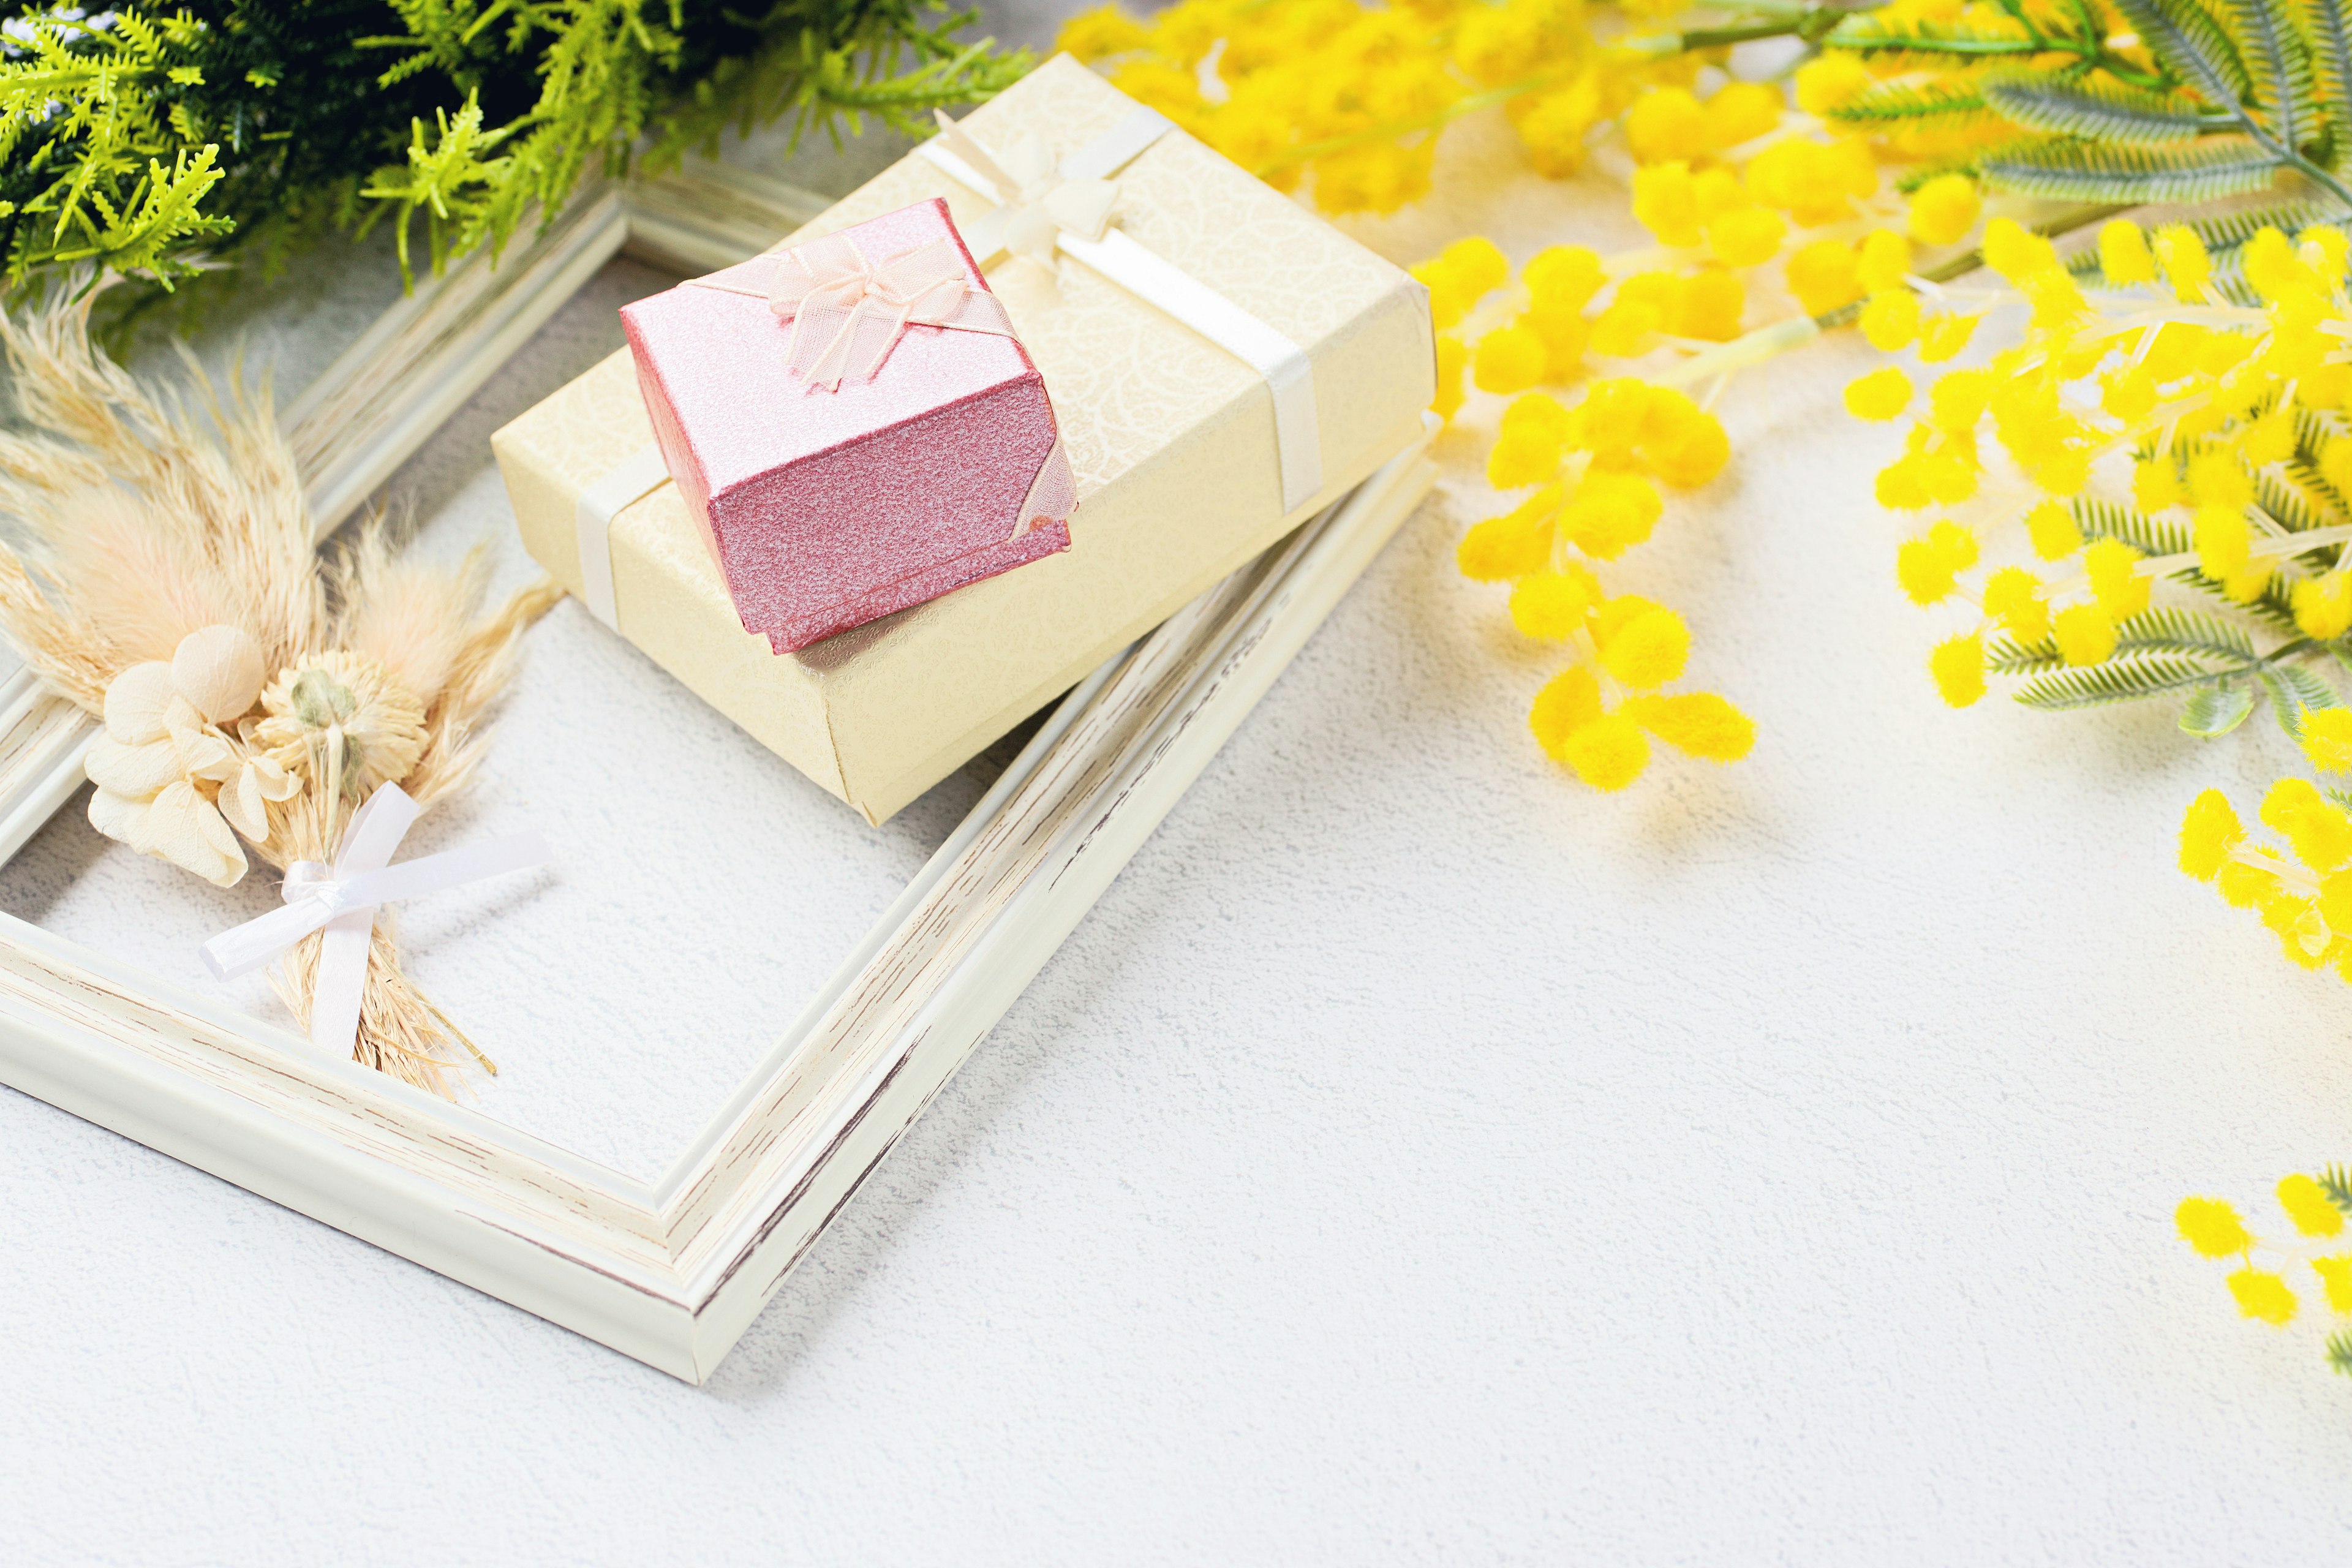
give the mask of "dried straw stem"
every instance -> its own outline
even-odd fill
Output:
[[[459,647],[447,679],[425,717],[428,737],[425,752],[402,785],[423,807],[464,787],[479,760],[482,741],[477,726],[511,679],[521,633],[561,601],[564,591],[551,580],[544,579],[515,595],[498,612],[476,626]]]
[[[403,973],[388,911],[379,911],[371,933],[370,959],[362,986],[359,1031],[352,1059],[443,1098],[457,1099],[468,1057],[491,1073],[497,1070]],[[305,1030],[309,1029],[322,937],[313,934],[289,950],[272,980],[274,989]]]

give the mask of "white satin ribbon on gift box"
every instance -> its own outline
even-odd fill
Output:
[[[976,264],[983,268],[1007,251],[1048,263],[1056,248],[1195,331],[1259,373],[1272,394],[1284,511],[1296,510],[1322,488],[1319,433],[1311,362],[1300,345],[1112,226],[1118,191],[1113,176],[1176,127],[1157,110],[1139,107],[1056,164],[1041,139],[1032,132],[1003,150],[988,150],[941,112],[934,111],[942,133],[916,150],[942,172],[1000,205],[963,232]]]
[[[671,479],[660,449],[656,445],[647,445],[631,455],[616,468],[583,491],[575,506],[575,533],[583,585],[582,600],[592,615],[609,628],[618,632],[615,583],[610,554],[610,526],[619,512]]]
[[[287,868],[282,907],[214,938],[201,948],[202,959],[217,980],[252,973],[313,932],[323,932],[310,1008],[310,1040],[320,1049],[347,1054],[356,1039],[373,921],[380,905],[425,896],[500,874],[546,864],[553,856],[538,832],[526,831],[390,866],[391,857],[419,814],[420,806],[395,784],[385,784],[353,814],[331,867],[300,860]]]

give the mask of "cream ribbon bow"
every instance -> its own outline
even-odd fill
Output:
[[[1039,134],[1027,132],[992,154],[942,111],[935,109],[940,147],[986,181],[999,205],[969,236],[975,256],[985,257],[1000,247],[1010,253],[1049,264],[1061,235],[1066,232],[1088,241],[1100,241],[1108,226],[1119,195],[1116,181],[1065,172]]]
[[[765,293],[721,280],[725,274],[688,280],[695,286],[765,298],[777,316],[793,322],[785,353],[791,372],[812,385],[836,392],[843,379],[871,380],[911,324],[1015,336],[1010,319],[992,294],[970,287],[954,242],[936,239],[874,263],[845,234],[834,234],[793,248],[767,253],[774,267]]]
[[[910,324],[1013,334],[1011,322],[992,295],[970,288],[955,245],[948,239],[934,240],[874,265],[845,235],[832,235],[780,255],[767,297],[776,314],[793,322],[786,351],[789,367],[811,384],[835,391],[856,359],[863,362],[856,379],[871,379]]]
[[[285,906],[233,929],[205,943],[200,953],[215,978],[226,980],[257,969],[312,932],[324,931],[310,1007],[310,1042],[322,1050],[348,1054],[356,1038],[374,916],[382,904],[420,897],[503,873],[544,864],[553,858],[544,837],[531,830],[390,866],[390,858],[422,808],[395,784],[385,784],[353,814],[331,867],[302,860],[288,867],[283,890]]]

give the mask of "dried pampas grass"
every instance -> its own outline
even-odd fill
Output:
[[[561,597],[544,582],[487,611],[488,557],[478,549],[454,571],[397,556],[380,518],[331,554],[317,550],[300,477],[276,418],[233,381],[225,398],[199,375],[194,403],[142,384],[90,343],[88,293],[0,317],[22,429],[0,435],[0,508],[14,533],[0,548],[0,628],[47,685],[108,724],[92,754],[92,821],[103,831],[226,885],[242,876],[247,852],[279,870],[298,860],[331,862],[349,816],[378,782],[396,782],[424,807],[464,787],[479,758],[482,722],[510,676],[520,632]],[[445,1096],[454,1091],[463,1035],[400,973],[396,944],[379,914],[353,1058]],[[289,949],[278,984],[291,1011],[308,1026],[320,938]]]

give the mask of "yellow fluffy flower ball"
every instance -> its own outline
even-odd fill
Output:
[[[1924,245],[1941,246],[1958,243],[1974,227],[1980,211],[1980,200],[1974,182],[1964,174],[1949,174],[1927,181],[1910,195],[1906,225],[1911,238]]]
[[[2352,772],[2352,710],[2330,708],[2304,713],[2301,745],[2311,763],[2326,772]]]
[[[1643,164],[1696,161],[1713,150],[1714,143],[1706,111],[1696,95],[1682,87],[1663,87],[1637,97],[1624,117],[1624,131],[1636,161]]]
[[[2098,251],[2102,272],[2108,282],[2122,288],[2153,282],[2157,276],[2157,262],[2140,226],[2127,220],[2113,220],[2102,226],[2098,238]]]
[[[2322,1237],[2336,1236],[2344,1229],[2345,1217],[2319,1182],[2307,1174],[2294,1173],[2284,1178],[2277,1184],[2276,1194],[2282,1207],[2301,1235]]]
[[[1859,300],[1864,292],[1854,247],[1839,240],[1813,240],[1792,253],[1784,270],[1787,285],[1809,315],[1822,317]]]
[[[1891,229],[1880,228],[1866,234],[1856,247],[1857,276],[1864,290],[1873,295],[1907,289],[1912,257],[1907,240]]]
[[[1597,585],[1587,573],[1533,572],[1515,584],[1508,606],[1515,626],[1522,635],[1539,640],[1566,641],[1585,626],[1588,614],[1592,607]]]
[[[2074,520],[2063,504],[2053,500],[2045,500],[2030,510],[2024,520],[2031,544],[2037,555],[2046,561],[2056,561],[2065,558],[2083,547],[2083,537]]]
[[[1986,691],[1983,643],[1979,635],[1972,634],[1949,637],[1936,647],[1929,658],[1929,669],[1940,696],[1951,708],[1967,708],[1981,699]]]
[[[2296,580],[2289,590],[2291,605],[2297,626],[2307,636],[2322,641],[2331,641],[2352,630],[2352,571],[2334,570],[2320,577]]]
[[[1654,689],[1680,677],[1686,664],[1691,644],[1690,633],[1681,617],[1669,609],[1644,601],[1601,647],[1603,666],[1621,684],[1636,690]]]
[[[2000,623],[2004,629],[2021,643],[2031,645],[2041,642],[2049,633],[2048,608],[2042,595],[2042,584],[2028,568],[2013,564],[1999,568],[1987,577],[1981,602],[1987,616]]]
[[[1088,64],[1109,56],[1146,48],[1151,42],[1150,30],[1127,16],[1114,5],[1103,5],[1065,21],[1056,39],[1056,47]]]
[[[2183,871],[2201,881],[2214,880],[2228,861],[2231,852],[2245,837],[2243,826],[2225,795],[2218,789],[2208,789],[2192,801],[2185,815],[2179,840],[2179,865]]]
[[[1948,520],[1937,522],[1923,535],[1904,542],[1897,552],[1897,576],[1907,596],[1916,605],[1925,605],[1938,602],[1954,593],[1958,574],[1975,564],[1979,553],[1979,541],[1971,531]]]
[[[2095,603],[2069,606],[2057,612],[2052,618],[2052,634],[2062,658],[2070,666],[2081,667],[2101,663],[2113,653],[2118,640],[2118,630],[2113,619]]]
[[[1703,692],[1667,696],[1645,696],[1631,699],[1624,706],[1625,712],[1653,735],[1687,754],[1716,762],[1733,762],[1748,754],[1756,737],[1753,721],[1718,694]]]
[[[2084,566],[2097,607],[2111,620],[2121,623],[2145,612],[2150,604],[2153,581],[2137,570],[2142,554],[2124,541],[2108,537],[2095,541],[2084,550]]]
[[[1623,713],[1606,714],[1569,734],[1555,751],[1587,784],[1610,793],[1630,786],[1646,768],[1650,753],[1647,737],[1634,721]]]
[[[1862,332],[1873,347],[1885,353],[1897,352],[1911,342],[1918,334],[1921,313],[1917,297],[1905,289],[1895,289],[1873,295],[1863,311],[1860,322]]]
[[[2177,1208],[2175,1217],[2177,1230],[2200,1256],[2215,1258],[2245,1253],[2254,1241],[2232,1205],[2223,1200],[2193,1196],[2183,1199]]]
[[[2299,1301],[2281,1276],[2273,1272],[2249,1268],[2231,1272],[2225,1280],[2239,1306],[2242,1315],[2281,1328],[2295,1316]]]
[[[2352,1312],[2352,1257],[2340,1256],[2315,1258],[2310,1260],[2313,1268],[2322,1280],[2328,1305],[2331,1310],[2339,1314]]]
[[[1544,569],[1552,553],[1553,521],[1562,495],[1561,486],[1546,487],[1507,514],[1477,522],[1468,531],[1457,548],[1457,564],[1465,576],[1476,581],[1507,581]]]
[[[1876,79],[1859,58],[1852,55],[1832,52],[1802,65],[1795,74],[1795,94],[1798,106],[1808,114],[1822,115],[1853,99],[1874,84]]]
[[[1854,417],[1875,422],[1890,421],[1899,416],[1909,405],[1914,390],[1908,377],[1898,366],[1887,365],[1861,376],[1847,385],[1843,395],[1844,406]]]
[[[1525,325],[1512,325],[1486,334],[1478,342],[1473,363],[1472,379],[1482,391],[1506,395],[1520,392],[1538,384],[1544,377],[1550,356],[1543,337]]]

